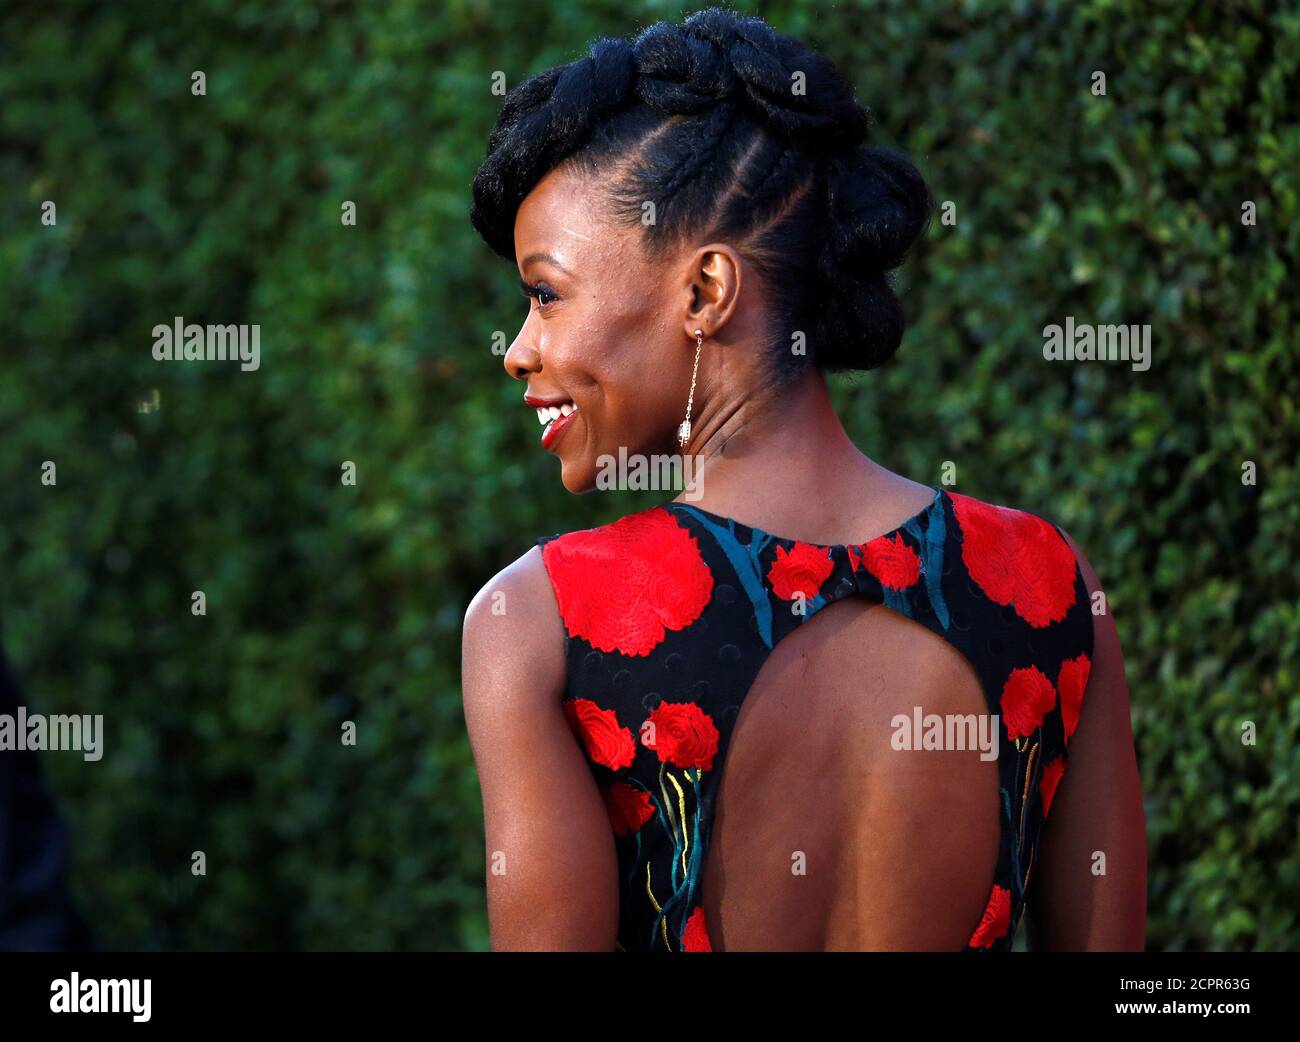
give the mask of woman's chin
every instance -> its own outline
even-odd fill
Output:
[[[595,471],[587,459],[567,460],[561,457],[561,480],[566,490],[572,494],[579,495],[587,493],[595,487]]]

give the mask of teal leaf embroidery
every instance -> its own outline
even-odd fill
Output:
[[[904,529],[915,538],[922,548],[922,561],[927,593],[936,616],[946,631],[950,625],[950,617],[942,590],[942,581],[946,535],[946,525],[942,503],[936,502],[930,512],[927,531],[923,534],[918,523],[914,518]],[[939,500],[940,492],[936,490],[935,499]],[[886,604],[890,604],[887,596]]]
[[[906,590],[894,590],[882,584],[883,600],[885,606],[908,618],[912,617],[909,598]]]
[[[749,546],[742,545],[735,535],[731,521],[724,528],[702,516],[698,511],[688,506],[681,506],[710,530],[725,553],[753,607],[759,635],[770,650],[773,646],[772,637],[772,609],[762,578],[759,556],[772,537],[753,529],[753,540]]]
[[[698,771],[695,779],[690,779],[690,772],[686,771],[686,778],[693,781],[695,803],[691,826],[693,836],[691,843],[692,849],[688,860],[684,878],[679,878],[678,866],[682,856],[682,844],[674,827],[673,864],[671,875],[672,895],[663,902],[651,932],[651,948],[660,935],[666,920],[670,925],[670,931],[679,942],[691,910],[702,862],[702,846],[700,840],[700,789]],[[680,925],[671,925],[675,911]],[[686,829],[686,822],[682,821],[682,828]]]

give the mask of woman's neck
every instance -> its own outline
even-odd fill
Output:
[[[700,417],[699,440],[693,448],[695,485],[678,499],[721,515],[746,520],[768,531],[821,543],[851,542],[863,530],[888,529],[887,519],[910,516],[927,501],[928,488],[889,472],[864,455],[848,436],[835,411],[825,377],[819,369],[812,369],[779,389],[714,405]]]

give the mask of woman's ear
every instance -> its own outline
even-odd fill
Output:
[[[708,336],[714,336],[730,319],[737,307],[743,280],[743,267],[740,255],[731,247],[722,243],[711,243],[700,247],[691,254],[685,276],[686,287],[688,291],[686,312],[683,316],[683,328],[689,337],[694,338],[696,329],[703,328]]]

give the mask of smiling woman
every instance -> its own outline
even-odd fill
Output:
[[[569,492],[597,488],[602,458],[662,455],[679,447],[709,479],[703,496],[653,507],[598,528],[546,537],[482,588],[465,613],[462,698],[485,803],[490,921],[494,948],[693,951],[874,949],[1009,950],[1022,914],[1033,913],[1032,944],[1058,948],[1141,947],[1145,912],[1144,829],[1120,649],[1109,615],[1092,613],[1098,579],[1069,536],[1047,519],[890,473],[854,446],[833,410],[826,372],[879,367],[899,349],[904,319],[888,277],[928,226],[930,193],[909,159],[867,142],[868,120],[850,85],[824,56],[756,19],[716,10],[650,26],[633,40],[597,39],[588,57],[533,75],[508,95],[474,184],[473,224],[496,252],[516,265],[530,309],[503,362],[537,412]],[[947,735],[978,719],[999,754],[989,760],[974,742],[893,742],[898,717],[942,719]],[[1110,870],[1097,876],[1090,853],[1103,848]]]

